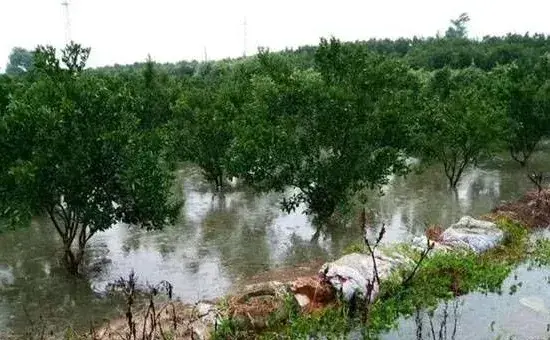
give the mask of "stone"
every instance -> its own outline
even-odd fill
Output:
[[[253,297],[264,296],[273,296],[278,298],[282,298],[289,292],[288,285],[278,281],[270,281],[268,282],[264,282],[248,285],[244,287],[243,291],[237,298],[237,303],[244,303],[249,299]]]
[[[303,294],[294,294],[294,296],[300,307],[302,307],[302,308],[307,306],[310,305],[311,301],[307,295]]]
[[[277,281],[271,281],[269,282],[259,283],[251,285],[245,287],[243,293],[229,300],[228,315],[233,321],[236,329],[254,329],[259,330],[267,327],[270,322],[282,322],[288,318],[288,312],[285,306],[285,299],[290,292],[288,285]]]
[[[469,249],[477,253],[481,253],[489,249],[496,247],[504,239],[504,233],[492,222],[475,219],[469,216],[464,216],[456,223],[452,225],[441,234],[441,242],[446,245],[456,248],[464,248]]]
[[[378,284],[375,279],[374,264],[370,254],[365,254],[353,253],[344,256],[333,262],[325,263],[320,269],[319,274],[325,281],[331,284],[336,291],[341,292],[343,300],[350,301],[355,295],[365,300],[368,296],[367,286],[370,282],[374,285],[370,297],[371,301],[375,299],[378,294],[379,290]],[[403,256],[388,256],[383,254],[379,251],[375,249],[375,258],[379,279],[382,281],[387,278],[398,267],[411,261]]]
[[[418,236],[413,238],[412,241],[412,247],[419,251],[423,251],[428,248],[427,247],[427,243],[428,239],[427,236],[421,235],[423,236]],[[433,244],[433,248],[431,251],[429,255],[431,255],[440,252],[447,252],[453,250],[453,247],[450,245],[444,244],[440,242],[436,241],[430,241],[431,244]]]
[[[305,295],[312,301],[322,303],[327,303],[333,301],[335,297],[334,291],[331,285],[328,284],[317,276],[311,276],[309,277],[304,277],[296,279],[291,285],[291,291],[296,294],[300,294]]]

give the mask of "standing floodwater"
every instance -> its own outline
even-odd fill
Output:
[[[120,225],[94,237],[89,246],[90,279],[86,281],[67,276],[60,263],[60,243],[54,230],[46,219],[35,218],[30,228],[0,235],[0,330],[9,329],[21,333],[28,326],[29,320],[37,321],[41,315],[45,323],[61,329],[70,324],[80,328],[88,328],[90,321],[121,314],[118,303],[101,297],[100,293],[107,283],[126,275],[133,269],[141,281],[157,282],[168,279],[174,286],[176,296],[186,302],[223,295],[235,282],[271,268],[338,256],[343,248],[351,242],[360,240],[360,229],[352,226],[333,230],[316,242],[310,242],[315,230],[308,218],[300,213],[286,214],[279,210],[279,194],[257,194],[247,191],[228,192],[225,197],[213,196],[194,169],[185,169],[179,173],[185,204],[180,222],[175,226],[159,231],[149,232]],[[367,206],[378,213],[377,219],[389,225],[386,241],[402,240],[423,232],[424,223],[440,223],[447,226],[465,214],[478,215],[486,213],[501,201],[515,198],[532,187],[523,168],[503,157],[466,172],[455,194],[447,189],[447,181],[438,167],[428,169],[421,174],[411,174],[406,178],[394,178],[384,190],[385,194],[382,198],[371,197]],[[533,166],[541,170],[550,169],[550,151],[535,155]]]

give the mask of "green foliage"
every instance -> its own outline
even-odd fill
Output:
[[[32,70],[33,66],[33,52],[32,52],[20,47],[16,47],[12,49],[12,50],[8,58],[9,60],[6,66],[6,74],[11,75],[20,75],[24,73]]]
[[[499,70],[503,73],[502,78],[503,99],[507,105],[507,119],[506,142],[512,158],[524,166],[542,139],[550,134],[550,80],[550,60],[549,55],[536,58],[527,57]]]
[[[494,261],[507,262],[511,264],[514,264],[525,259],[527,254],[528,232],[525,226],[506,218],[502,218],[497,221],[497,226],[504,231],[504,239],[502,243],[496,247],[491,249],[483,254],[482,257],[488,261]]]
[[[87,241],[96,233],[109,228],[118,221],[142,225],[148,228],[160,228],[176,215],[179,205],[170,200],[172,178],[166,165],[159,156],[163,154],[162,148],[147,134],[141,133],[137,116],[127,109],[125,89],[116,87],[107,79],[82,72],[90,50],[72,43],[62,52],[65,69],[61,67],[53,48],[39,47],[35,53],[35,68],[32,72],[33,82],[15,94],[0,122],[0,153],[4,156],[0,167],[0,211],[3,217],[15,222],[22,221],[34,214],[47,213],[61,237],[65,248],[65,260],[71,273],[77,272]]]
[[[451,21],[452,26],[448,28],[445,34],[445,37],[448,38],[454,39],[455,38],[466,38],[467,30],[466,25],[470,20],[469,15],[468,17],[467,13],[463,13],[456,19]]]
[[[475,165],[483,156],[490,155],[499,145],[503,128],[501,123],[504,119],[504,111],[495,91],[493,79],[486,73],[479,69],[471,67],[463,70],[451,70],[447,68],[433,72],[422,90],[420,112],[415,128],[415,141],[411,148],[417,148],[425,161],[435,161],[442,164],[451,188],[455,188],[464,170],[470,165]]]
[[[344,203],[351,194],[365,187],[376,187],[386,182],[389,174],[402,172],[406,169],[402,152],[409,136],[405,116],[398,110],[406,105],[408,96],[414,90],[415,78],[407,67],[398,61],[377,55],[360,48],[342,44],[334,39],[330,41],[323,40],[317,51],[314,69],[296,70],[279,57],[268,53],[261,53],[259,57],[264,73],[252,78],[251,101],[244,106],[244,113],[236,119],[233,152],[238,174],[259,187],[281,191],[290,186],[300,190],[282,202],[285,210],[292,211],[302,204],[307,205],[307,213],[314,214],[320,223],[325,223],[340,204]]]
[[[5,153],[0,191],[8,193],[0,198],[3,215],[14,223],[24,223],[34,212],[45,211],[43,197],[49,197],[59,211],[66,204],[77,207],[75,216],[86,210],[95,210],[77,220],[94,220],[92,230],[104,230],[117,217],[133,222],[151,220],[146,226],[161,225],[170,179],[164,175],[176,161],[190,161],[203,169],[206,178],[220,191],[226,178],[235,175],[257,189],[290,193],[282,202],[282,208],[290,212],[301,206],[322,225],[329,224],[335,212],[341,212],[355,194],[384,185],[391,174],[407,173],[407,156],[418,156],[426,162],[441,162],[452,188],[456,186],[464,170],[490,155],[505,142],[515,158],[523,163],[549,131],[548,52],[550,41],[545,35],[510,35],[472,40],[466,39],[469,16],[462,14],[447,31],[444,37],[387,39],[362,42],[344,42],[322,39],[319,45],[272,53],[262,49],[256,57],[200,63],[195,61],[160,65],[150,59],[131,65],[84,70],[90,50],[76,44],[69,45],[58,60],[52,47],[40,47],[32,54],[18,48],[10,61],[16,69],[28,71],[0,76],[0,146]],[[103,185],[106,194],[95,190],[99,178],[115,176]],[[113,208],[108,201],[116,198],[124,207]],[[88,204],[100,194],[100,205]],[[33,57],[32,63],[25,61],[29,54]]]
[[[352,243],[347,246],[342,250],[342,254],[345,255],[355,253],[366,253],[368,250],[364,244],[365,243],[359,242],[355,242],[357,243]]]
[[[10,94],[12,87],[12,78],[5,75],[0,75],[0,117],[6,109],[9,103],[10,99]]]
[[[311,314],[296,315],[288,320],[284,327],[275,331],[269,331],[262,334],[257,338],[268,340],[275,339],[308,339],[321,337],[335,338],[339,338],[350,332],[356,324],[353,320],[349,318],[348,309],[344,304],[339,306],[325,309],[321,311]]]
[[[550,266],[550,239],[537,239],[533,248],[534,250],[532,255],[531,253],[532,262],[539,266]]]
[[[169,122],[173,118],[172,106],[175,101],[177,94],[177,88],[166,75],[158,71],[158,66],[149,55],[141,75],[134,83],[136,85],[134,98],[136,113],[140,121],[140,128],[146,130],[153,130],[161,127]]]
[[[202,70],[202,77],[195,77],[190,79],[184,84],[182,92],[175,106],[175,116],[174,120],[177,133],[176,153],[180,159],[191,161],[201,167],[207,180],[215,184],[217,190],[222,190],[228,170],[230,158],[229,151],[234,137],[232,125],[235,116],[243,100],[240,92],[242,89],[241,82],[246,82],[246,75],[239,74],[239,67],[234,70],[220,68],[215,66],[209,66]]]

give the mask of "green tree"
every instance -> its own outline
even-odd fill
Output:
[[[177,151],[181,159],[191,161],[201,168],[207,181],[214,183],[217,191],[223,191],[224,184],[229,174],[230,149],[234,136],[232,123],[234,118],[241,109],[246,97],[246,84],[250,77],[251,71],[248,65],[240,64],[236,65],[204,64],[198,75],[185,82],[184,89],[175,107],[175,115],[176,125],[179,132]]]
[[[451,70],[447,68],[433,72],[428,77],[420,97],[421,103],[421,113],[415,125],[416,130],[414,134],[416,142],[412,144],[419,148],[421,156],[426,161],[435,161],[442,164],[451,188],[456,188],[464,170],[470,165],[476,165],[481,158],[497,148],[502,134],[504,116],[502,104],[498,99],[494,83],[490,75],[479,69],[471,67],[463,70]]]
[[[451,21],[452,26],[449,27],[446,32],[445,35],[446,38],[466,38],[467,34],[467,24],[470,20],[470,19],[467,13],[463,13],[456,19]]]
[[[9,56],[9,60],[6,66],[6,74],[13,75],[19,75],[31,70],[33,66],[33,52],[32,52],[20,47],[16,47],[12,49],[12,50]]]
[[[137,94],[135,99],[139,106],[138,111],[138,115],[140,119],[140,124],[143,129],[150,130],[158,128],[164,125],[173,118],[172,106],[176,98],[175,92],[176,88],[175,84],[172,84],[166,75],[158,70],[158,65],[148,56],[141,75],[141,79],[135,81],[138,86]]]
[[[64,260],[70,273],[77,274],[88,242],[93,235],[108,228],[119,221],[158,229],[176,217],[179,205],[171,196],[172,177],[162,158],[162,146],[139,129],[139,119],[128,108],[126,89],[112,86],[108,79],[82,72],[90,51],[73,42],[62,51],[64,68],[55,56],[55,48],[39,47],[35,53],[35,81],[15,94],[0,122],[0,151],[3,157],[0,167],[0,214],[15,224],[23,224],[34,214],[47,214],[64,245]]]
[[[10,99],[10,93],[12,92],[13,88],[13,84],[15,81],[10,77],[6,75],[0,75],[0,117],[4,111],[7,107],[9,103]]]
[[[338,206],[345,203],[349,195],[367,187],[375,187],[386,182],[389,174],[402,171],[405,167],[402,151],[407,143],[408,137],[406,118],[400,111],[414,87],[415,79],[407,66],[393,59],[372,53],[361,46],[343,44],[335,39],[322,41],[316,53],[315,69],[303,70],[295,69],[279,56],[261,52],[259,58],[263,67],[262,73],[252,78],[251,100],[245,104],[244,113],[235,120],[236,139],[233,148],[233,163],[238,169],[238,173],[249,182],[266,189],[282,191],[291,186],[300,189],[282,202],[284,210],[292,210],[302,204],[307,206],[306,212],[314,215],[320,224],[326,224]]]
[[[529,62],[528,57],[500,70],[505,71],[504,86],[505,99],[507,103],[507,118],[508,126],[505,137],[511,157],[524,167],[541,140],[550,133],[550,61],[548,56],[538,57],[536,62]]]

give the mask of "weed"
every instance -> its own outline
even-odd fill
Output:
[[[533,251],[531,255],[531,259],[533,263],[539,266],[550,266],[550,239],[539,239],[535,241],[535,245]]]

